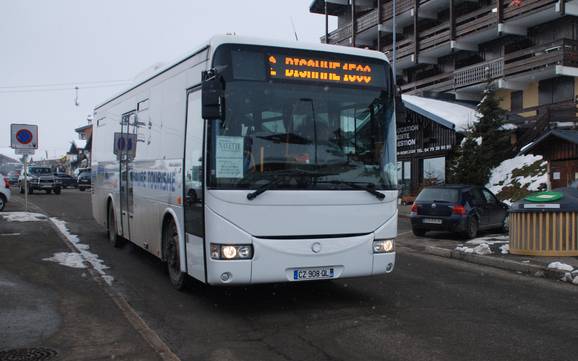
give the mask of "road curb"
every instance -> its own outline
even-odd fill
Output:
[[[532,264],[528,264],[511,260],[465,253],[459,251],[433,246],[427,246],[423,249],[425,253],[441,257],[455,259],[480,265],[492,267],[504,270],[529,274],[533,276],[559,280],[566,275],[564,271],[549,269],[543,266]]]

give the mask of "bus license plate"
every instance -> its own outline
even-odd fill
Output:
[[[440,219],[431,219],[425,218],[427,219],[423,219],[423,223],[432,224],[442,224],[442,220]]]
[[[330,279],[335,277],[335,272],[333,267],[322,267],[318,268],[313,268],[293,269],[293,281],[310,280],[326,279]]]

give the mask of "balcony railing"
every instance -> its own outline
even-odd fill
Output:
[[[578,67],[578,41],[566,39],[562,39],[557,41],[536,46],[507,54],[504,58],[504,72],[506,76],[531,71],[535,71],[558,65],[562,65],[574,67]]]
[[[504,65],[503,58],[499,58],[497,59],[459,69],[454,72],[454,82],[455,88],[459,88],[485,82],[488,78],[493,79],[502,77],[504,73]]]
[[[456,70],[452,73],[445,73],[403,85],[401,90],[411,92],[427,90],[445,91],[458,89],[486,82],[488,78],[495,79],[544,70],[560,65],[572,67],[578,67],[578,41],[566,39],[562,39],[557,41],[535,46],[508,54],[503,57],[461,68]]]
[[[468,35],[497,25],[498,17],[495,3],[488,6],[471,12],[461,16],[456,19],[456,26],[455,30],[456,40],[460,38]],[[530,15],[543,10],[557,3],[559,0],[523,0],[520,5],[513,4],[507,0],[504,0],[503,20],[507,23],[508,20]],[[437,45],[441,42],[449,40],[450,23],[448,21],[423,31],[419,33],[420,50],[428,49],[433,44]],[[391,19],[393,11],[390,1],[382,6],[382,19],[378,19],[377,13],[377,9],[363,15],[356,19],[357,33],[364,31],[386,21]],[[352,27],[350,23],[335,30],[329,34],[328,42],[334,44],[350,44],[345,41],[352,37]],[[397,0],[397,13],[400,14],[413,8],[413,0]],[[391,50],[391,45],[384,47],[384,50]],[[431,0],[420,0],[421,5]],[[320,39],[324,42],[324,36]],[[401,55],[402,51],[397,51]]]
[[[547,7],[556,4],[560,0],[522,0],[519,5],[515,5],[512,1],[504,1],[504,5],[503,18],[506,21],[511,20],[514,18],[529,15],[534,12],[541,10],[541,8]]]

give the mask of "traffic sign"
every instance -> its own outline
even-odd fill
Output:
[[[35,151],[34,149],[24,148],[17,148],[14,150],[16,155],[32,155],[36,152]]]
[[[38,133],[36,125],[20,124],[11,124],[11,147],[14,149],[29,149],[33,150],[38,148]]]
[[[129,134],[116,132],[114,135],[113,153],[118,156],[121,156],[122,154],[126,154],[128,158],[134,158],[136,154],[137,136],[136,134]]]

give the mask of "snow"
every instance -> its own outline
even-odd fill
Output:
[[[48,218],[45,215],[37,213],[25,212],[5,212],[1,214],[4,219],[9,222],[27,222],[40,221],[44,221]]]
[[[506,186],[512,185],[515,182],[519,183],[523,188],[526,184],[529,191],[537,191],[539,187],[542,183],[547,183],[548,179],[547,173],[531,176],[524,176],[512,177],[513,170],[522,168],[522,167],[530,165],[538,161],[542,160],[542,156],[528,155],[521,155],[504,161],[497,167],[493,169],[488,183],[486,187],[495,194],[500,193],[502,189]],[[512,203],[508,200],[505,200],[506,203]]]
[[[571,272],[574,270],[574,267],[570,265],[560,262],[556,261],[549,264],[548,264],[547,268],[549,269],[553,269],[562,271]]]
[[[509,242],[509,237],[506,235],[492,235],[484,237],[480,237],[470,240],[466,242],[466,245],[475,245],[486,244],[491,245],[505,243]]]
[[[500,128],[500,130],[514,130],[518,128],[519,127],[514,124],[510,123],[505,123],[507,124],[503,124]]]
[[[92,265],[95,271],[99,273],[104,280],[108,285],[111,285],[114,278],[106,273],[105,270],[109,268],[104,263],[97,254],[90,252],[90,248],[87,244],[81,243],[81,242],[78,236],[71,233],[66,225],[66,222],[54,217],[49,218],[52,222],[59,230],[68,240],[78,252],[78,253],[82,259]]]
[[[467,247],[456,247],[455,250],[465,253],[469,254],[486,255],[492,254],[492,252],[488,244],[487,243],[483,243],[473,248]]]
[[[84,263],[84,259],[80,253],[72,252],[60,252],[55,254],[51,257],[42,259],[45,261],[50,261],[58,263],[61,265],[74,268],[86,268],[86,265]]]
[[[459,104],[440,100],[426,98],[413,95],[407,95],[402,95],[402,100],[416,107],[422,108],[426,111],[455,125],[455,130],[458,132],[462,132],[466,131],[468,127],[472,126],[479,119],[480,115],[476,110]]]
[[[509,244],[505,244],[501,246],[500,245],[500,250],[501,254],[505,254],[504,255],[509,253]]]

